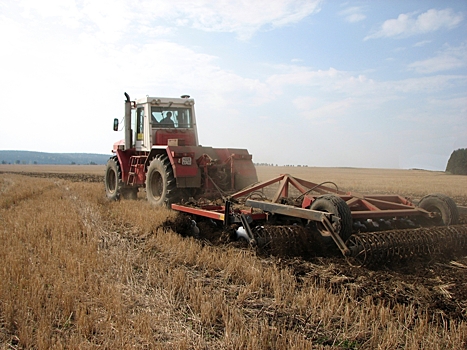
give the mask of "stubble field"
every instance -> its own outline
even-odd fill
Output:
[[[90,348],[236,349],[465,349],[467,345],[467,258],[462,256],[448,259],[405,261],[395,266],[382,266],[371,268],[351,268],[341,257],[285,258],[259,255],[251,250],[182,236],[164,227],[166,221],[175,219],[176,214],[166,209],[150,207],[141,192],[137,201],[108,202],[105,197],[103,181],[104,166],[48,166],[0,165],[0,263],[0,349]],[[443,193],[450,196],[460,205],[467,205],[467,177],[417,170],[257,167],[260,180],[287,173],[315,182],[332,181],[345,191],[396,193],[416,199],[430,193]]]

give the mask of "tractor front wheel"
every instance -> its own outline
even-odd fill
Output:
[[[166,155],[157,155],[151,162],[148,168],[146,178],[146,189],[148,202],[157,206],[166,206],[168,207],[177,200],[177,189],[172,167],[170,161]]]
[[[105,177],[104,181],[105,185],[106,195],[109,200],[116,200],[120,199],[121,191],[122,193],[123,183],[121,179],[121,173],[117,158],[113,157],[108,160],[106,167]]]

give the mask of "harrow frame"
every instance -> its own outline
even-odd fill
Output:
[[[337,187],[333,188],[294,177],[288,174],[283,174],[272,179],[254,184],[228,196],[222,195],[224,205],[200,204],[199,200],[196,205],[180,204],[172,204],[171,209],[200,217],[221,221],[225,227],[235,223],[243,226],[246,231],[249,242],[254,245],[256,241],[251,227],[269,223],[275,217],[295,219],[306,223],[311,222],[320,223],[320,232],[322,236],[330,236],[343,255],[354,265],[362,266],[375,261],[374,256],[398,256],[402,258],[407,257],[414,252],[435,250],[438,241],[434,239],[428,234],[421,234],[414,229],[414,237],[420,237],[411,241],[421,246],[415,249],[409,249],[401,243],[402,235],[393,233],[389,230],[383,235],[384,239],[378,239],[378,234],[374,234],[375,238],[367,235],[361,238],[353,234],[346,243],[339,233],[341,218],[329,212],[311,209],[313,202],[322,195],[331,195],[339,197],[350,209],[351,221],[419,217],[434,219],[440,216],[439,212],[426,210],[415,205],[410,199],[397,195],[374,194],[370,195],[340,191]],[[448,226],[450,241],[460,240],[463,246],[467,246],[467,226]],[[275,184],[279,185],[271,200],[266,200],[263,194],[263,189]],[[298,191],[299,195],[294,198],[290,196],[293,187]],[[388,249],[388,254],[381,253],[383,249]],[[262,200],[252,199],[256,194]],[[438,232],[444,233],[443,228],[439,228]],[[242,202],[237,208],[233,205]],[[373,249],[379,253],[374,255]],[[408,236],[411,232],[405,232]]]
[[[290,188],[292,187],[299,191],[303,198],[302,203],[294,203],[302,208],[309,208],[312,202],[320,195],[325,194],[333,194],[342,198],[347,204],[351,210],[353,219],[365,219],[380,218],[400,216],[417,216],[422,215],[428,218],[433,218],[436,214],[425,210],[416,206],[410,199],[397,195],[378,194],[366,195],[360,193],[345,192],[331,187],[294,177],[289,174],[283,174],[272,179],[255,184],[231,195],[230,199],[238,199],[263,189],[274,184],[279,183],[279,187],[275,195],[271,200],[272,203],[281,203],[285,198],[289,198]],[[311,190],[317,192],[318,196],[310,194]]]

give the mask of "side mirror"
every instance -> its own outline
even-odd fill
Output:
[[[118,129],[119,123],[118,118],[114,118],[113,125],[113,129],[114,131],[118,131]]]

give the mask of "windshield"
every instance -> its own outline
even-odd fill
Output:
[[[188,108],[166,107],[157,107],[151,106],[151,123],[153,127],[181,128],[192,128],[192,121],[191,110]]]

